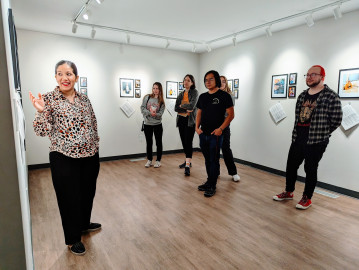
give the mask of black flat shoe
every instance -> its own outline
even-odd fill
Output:
[[[190,176],[190,167],[185,167],[185,169],[184,173],[186,176]]]
[[[90,223],[87,229],[83,230],[82,233],[87,232],[91,232],[99,230],[102,228],[102,225],[98,223]]]
[[[210,187],[206,190],[205,191],[204,196],[207,197],[213,197],[211,196],[215,195],[216,191],[216,188],[214,187]]]
[[[85,254],[86,252],[86,250],[82,242],[80,242],[82,241],[78,242],[72,245],[73,246],[68,246],[72,254],[73,253],[75,255],[81,256]]]
[[[201,191],[207,191],[205,190],[209,189],[209,184],[208,186],[207,182],[203,183],[203,184],[198,186],[198,190]]]

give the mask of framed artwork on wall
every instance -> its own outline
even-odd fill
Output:
[[[134,80],[132,79],[120,78],[120,97],[134,97]]]
[[[80,77],[80,87],[87,87],[87,77]]]
[[[238,89],[234,89],[233,94],[236,100],[237,98],[238,100],[238,96],[239,90]]]
[[[296,85],[297,81],[297,73],[290,73],[289,78],[289,85]]]
[[[288,78],[288,74],[283,74],[279,75],[274,75],[272,76],[271,93],[271,98],[286,98],[287,96],[287,90]]]
[[[179,91],[180,91],[184,90],[183,82],[180,82],[178,83],[179,87]]]
[[[80,88],[80,93],[85,95],[89,95],[87,93],[87,88]]]
[[[234,79],[234,86],[232,86],[236,89],[239,88],[239,79]]]
[[[288,97],[296,97],[296,86],[289,86],[288,91]]]
[[[339,71],[338,94],[340,98],[359,98],[359,68],[352,68],[350,69],[345,69],[339,70]]]
[[[135,88],[141,88],[141,83],[140,79],[136,79],[135,82]]]
[[[166,81],[166,98],[171,99],[176,99],[178,94],[178,82],[168,81]]]
[[[232,80],[228,80],[228,85],[231,91],[233,91],[233,80],[231,79]]]
[[[135,98],[140,98],[141,96],[141,89],[135,89]]]

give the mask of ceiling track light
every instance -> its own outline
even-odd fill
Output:
[[[170,43],[168,39],[167,38],[167,42],[165,48],[167,49],[170,45]]]
[[[72,28],[72,32],[74,35],[77,31],[78,25],[75,23],[77,22],[73,22]]]
[[[236,36],[235,36],[232,38],[233,46],[236,46],[236,42],[237,44],[236,40]]]
[[[340,9],[340,5],[338,5],[333,11],[333,12],[335,19],[336,20],[340,19],[342,17],[342,13]]]
[[[99,4],[101,4],[105,1],[103,0],[97,0],[95,1]]]
[[[209,44],[206,44],[206,46],[207,52],[211,52],[212,49],[211,48]]]
[[[82,16],[84,16],[82,17],[86,20],[88,20],[91,15],[90,9],[89,11],[86,5],[85,11]]]
[[[269,26],[265,29],[266,33],[267,38],[268,37],[272,36],[271,26]]]
[[[126,40],[127,44],[130,44],[130,36],[127,32],[126,36]]]
[[[94,26],[91,31],[91,38],[94,39],[96,34],[96,29],[95,31]]]
[[[310,14],[305,18],[306,24],[309,26],[307,27],[312,27],[314,24],[314,22],[312,14]]]
[[[193,53],[197,52],[196,51],[196,47],[195,43],[193,43],[192,50]]]

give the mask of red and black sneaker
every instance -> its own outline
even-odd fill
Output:
[[[306,209],[310,207],[311,205],[311,199],[307,199],[309,198],[305,195],[303,195],[301,200],[300,200],[296,206],[296,208],[305,210]]]
[[[289,192],[285,191],[277,195],[273,196],[273,199],[277,201],[290,200],[292,200],[294,195],[293,196],[293,192]]]

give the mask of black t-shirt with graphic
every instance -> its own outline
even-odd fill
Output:
[[[308,92],[306,95],[302,104],[298,121],[296,129],[297,130],[297,134],[296,143],[305,144],[307,143],[309,134],[309,130],[311,122],[312,114],[317,105],[317,99],[320,93],[320,92],[311,96]]]
[[[209,92],[203,93],[200,96],[197,103],[197,108],[202,110],[200,126],[204,134],[209,135],[216,129],[220,127],[224,121],[225,117],[225,113],[227,108],[233,107],[233,102],[231,96],[227,93],[221,90],[219,90],[213,94],[209,94]]]

